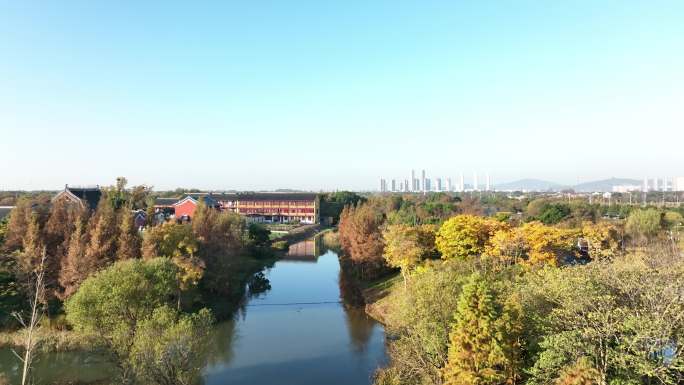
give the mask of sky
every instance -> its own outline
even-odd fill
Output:
[[[426,169],[430,177],[489,172],[495,183],[534,177],[567,184],[611,177],[684,176],[684,1],[346,1],[219,1],[215,2],[159,1],[17,1],[0,3],[0,189],[58,189],[65,185],[112,184],[117,176],[126,176],[131,184],[147,184],[163,190],[178,187],[250,190],[286,188],[314,190],[378,189],[380,177],[407,179],[411,169]]]

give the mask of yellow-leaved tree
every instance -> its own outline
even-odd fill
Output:
[[[406,286],[409,273],[414,268],[423,260],[435,254],[435,240],[436,230],[434,225],[420,225],[414,226],[403,224],[389,225],[383,232],[383,236],[385,245],[384,252],[384,258],[389,266],[400,268]]]
[[[586,244],[588,253],[591,259],[613,258],[620,248],[620,234],[618,230],[614,225],[602,222],[596,224],[589,222],[584,222],[582,228],[582,237]]]
[[[526,258],[528,251],[528,247],[524,236],[519,228],[499,230],[491,237],[486,247],[486,255],[495,259],[495,261],[500,262],[505,265],[509,265],[517,263]]]
[[[527,249],[527,257],[523,262],[528,265],[546,264],[556,266],[559,264],[559,259],[565,254],[569,254],[573,247],[574,243],[578,236],[577,231],[563,229],[545,225],[540,222],[528,222],[518,229],[524,238]]]
[[[465,258],[482,254],[485,250],[486,245],[488,241],[496,232],[508,228],[506,224],[492,219],[471,215],[459,215],[451,218],[444,222],[437,233],[436,240],[436,246],[443,259],[460,258]]]

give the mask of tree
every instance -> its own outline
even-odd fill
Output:
[[[382,274],[386,268],[383,256],[384,244],[381,228],[384,222],[384,215],[370,204],[366,203],[347,207],[343,210],[340,218],[339,231],[340,245],[354,268],[358,269],[362,279],[372,279]]]
[[[88,227],[88,243],[84,253],[84,257],[89,265],[97,269],[107,266],[116,260],[117,244],[117,240],[119,233],[119,228],[117,218],[117,214],[112,206],[102,199],[95,213],[90,219]]]
[[[248,227],[248,237],[251,245],[258,248],[266,247],[270,246],[271,241],[270,237],[271,231],[263,226],[257,223],[251,223]]]
[[[498,303],[487,282],[478,274],[473,274],[468,282],[463,288],[454,317],[455,321],[450,336],[448,360],[443,370],[445,385],[477,385],[515,383],[518,376],[518,347],[519,334],[522,327],[517,306],[505,307]]]
[[[560,377],[555,381],[555,385],[598,385],[600,375],[597,370],[593,368],[588,360],[583,357],[578,360],[575,364],[562,370]]]
[[[6,238],[8,225],[8,221],[7,218],[2,218],[4,219],[0,219],[0,250],[3,250],[4,244]]]
[[[202,352],[206,350],[207,342],[213,321],[210,310],[204,309],[197,313],[189,315],[179,314],[170,307],[162,306],[154,310],[150,316],[138,323],[130,357],[131,364],[138,378],[151,384],[168,385],[190,385],[196,383],[201,373],[202,368],[205,362]]]
[[[74,204],[64,199],[59,199],[54,201],[50,209],[49,217],[45,225],[45,246],[47,251],[45,280],[51,296],[55,294],[58,290],[58,283],[61,267],[69,252],[69,246],[72,234],[75,231],[76,223],[86,214],[80,205]]]
[[[603,223],[594,224],[590,222],[584,222],[582,229],[582,238],[587,244],[589,256],[593,259],[611,258],[616,255],[620,247],[620,235],[617,228],[611,224]]]
[[[384,252],[384,257],[390,267],[400,267],[405,286],[409,272],[423,260],[435,254],[435,230],[434,226],[428,225],[412,226],[400,224],[398,225],[390,225],[383,232],[383,236],[385,245]]]
[[[19,312],[13,314],[26,331],[26,335],[23,342],[24,354],[22,356],[13,351],[22,363],[22,370],[21,385],[25,385],[31,383],[31,374],[32,364],[35,359],[35,355],[37,343],[35,335],[43,314],[43,303],[45,295],[45,266],[46,254],[44,249],[41,254],[40,261],[34,273],[35,276],[31,286],[30,310],[31,309],[29,318],[25,320]]]
[[[519,230],[525,240],[527,251],[527,255],[524,261],[525,264],[529,265],[546,264],[554,266],[558,265],[564,253],[570,253],[577,235],[575,231],[560,229],[555,227],[547,226],[539,222],[529,222],[520,227]]]
[[[656,209],[640,209],[632,211],[627,219],[626,226],[626,231],[632,238],[632,240],[638,244],[645,244],[657,234],[661,228],[661,215]]]
[[[65,301],[66,318],[76,331],[99,336],[114,355],[120,365],[124,379],[131,377],[130,367],[127,363],[132,348],[136,340],[135,334],[138,323],[151,317],[155,309],[172,303],[173,297],[178,291],[177,268],[168,258],[159,258],[148,261],[140,260],[119,261],[85,280],[76,293]]]
[[[65,299],[72,295],[78,288],[81,282],[85,280],[90,273],[96,271],[96,265],[95,261],[84,258],[87,244],[87,235],[85,225],[85,219],[81,218],[76,222],[75,230],[70,237],[67,256],[61,262],[58,280],[62,290],[58,297]]]
[[[522,232],[519,228],[514,228],[510,229],[505,229],[497,231],[490,239],[485,252],[487,256],[494,257],[497,261],[507,265],[518,263],[527,257],[528,250],[528,246],[525,238]]]
[[[484,252],[488,239],[497,231],[506,228],[505,224],[498,221],[471,215],[457,215],[444,222],[437,233],[436,240],[436,245],[438,250],[441,254],[443,259],[460,258],[464,259],[468,257],[479,255]]]
[[[22,248],[24,235],[26,234],[32,210],[32,203],[30,199],[26,198],[22,198],[17,201],[16,205],[12,210],[9,215],[4,245],[5,250],[12,252]]]
[[[195,236],[190,225],[169,222],[159,226],[149,229],[144,233],[143,246],[143,257],[147,259],[152,259],[158,257],[164,257],[171,258],[179,256],[192,256],[197,253],[199,246],[199,241]]]
[[[119,225],[119,235],[117,241],[118,246],[116,258],[120,260],[140,258],[141,254],[141,240],[135,225],[134,214],[128,210],[122,210],[120,214]]]
[[[21,252],[15,254],[17,259],[17,264],[21,274],[26,277],[30,277],[33,273],[39,267],[43,251],[45,248],[45,239],[37,213],[31,213],[28,219],[27,229],[22,241],[22,248]]]
[[[540,336],[538,357],[529,371],[534,384],[553,382],[563,369],[573,366],[581,359],[586,360],[586,366],[596,371],[596,384],[631,384],[642,383],[675,384],[681,381],[684,364],[684,350],[673,347],[684,339],[684,303],[681,294],[684,290],[684,272],[682,260],[661,259],[653,256],[631,255],[563,269],[543,269],[527,276],[528,284],[524,291],[528,308],[536,314],[528,319]]]
[[[547,225],[556,224],[571,215],[571,208],[567,204],[561,203],[552,203],[550,204],[546,204],[542,209],[542,211],[538,218],[541,222]]]
[[[663,221],[669,230],[670,229],[680,226],[684,225],[684,218],[681,213],[674,211],[668,211],[664,213],[663,217]]]

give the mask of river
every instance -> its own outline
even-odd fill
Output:
[[[386,363],[385,338],[383,327],[365,314],[362,307],[347,305],[343,298],[348,298],[347,287],[341,274],[337,254],[329,250],[321,251],[319,241],[309,240],[291,246],[289,254],[263,272],[270,285],[270,290],[248,297],[232,319],[217,324],[213,331],[206,365],[203,372],[203,384],[208,385],[230,384],[239,385],[306,385],[310,384],[349,385],[370,384],[373,371]],[[106,380],[112,376],[112,366],[102,357],[83,352],[44,354],[36,365],[36,378],[40,384],[79,382],[86,383]],[[0,351],[0,369],[14,381],[18,372],[16,360],[6,348]]]

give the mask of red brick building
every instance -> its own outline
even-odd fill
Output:
[[[311,193],[246,193],[228,194],[198,193],[196,194],[189,194],[182,198],[175,199],[172,203],[169,198],[159,198],[155,206],[159,210],[166,210],[173,209],[173,217],[179,220],[186,219],[191,219],[200,200],[215,208],[240,214],[255,222],[276,223],[318,223],[320,216],[320,201],[317,194]]]

